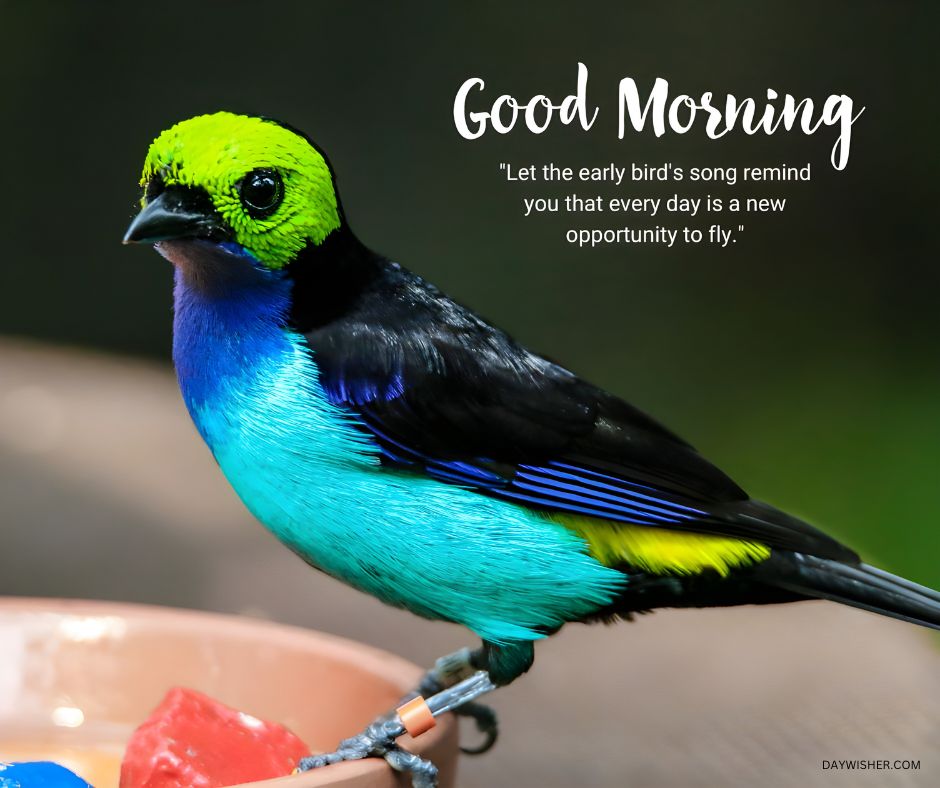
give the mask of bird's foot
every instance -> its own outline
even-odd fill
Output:
[[[485,656],[482,649],[474,650],[464,648],[437,660],[434,667],[425,674],[418,686],[416,694],[426,697],[433,695],[471,676],[485,664]],[[469,755],[478,755],[489,751],[498,739],[498,720],[495,712],[489,705],[473,702],[468,702],[452,711],[455,715],[467,717],[473,720],[478,730],[484,737],[482,743],[474,747],[460,747],[462,753]]]
[[[394,717],[387,716],[372,723],[361,733],[342,741],[334,752],[316,755],[302,759],[297,767],[301,772],[344,761],[358,760],[370,757],[382,757],[395,771],[410,772],[413,788],[434,788],[437,784],[437,768],[433,763],[401,748],[395,743],[395,739],[404,732],[400,722]]]
[[[434,788],[437,784],[437,769],[433,763],[398,746],[395,740],[406,732],[406,726],[397,712],[380,717],[366,728],[362,733],[342,741],[334,752],[317,755],[302,759],[297,770],[305,771],[343,761],[358,760],[370,757],[381,757],[394,769],[411,775],[413,788]],[[436,717],[449,711],[456,712],[467,705],[480,706],[471,702],[477,697],[495,688],[485,671],[478,671],[471,676],[427,698],[424,702],[431,716]],[[477,712],[470,712],[470,716],[477,718]]]

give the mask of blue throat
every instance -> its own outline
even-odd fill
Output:
[[[233,381],[251,375],[260,359],[271,358],[288,351],[290,345],[283,327],[290,305],[291,282],[284,273],[261,268],[249,254],[236,245],[219,245],[196,241],[162,243],[159,251],[175,264],[173,358],[184,400],[201,434],[206,438],[196,413],[212,403],[222,390]]]

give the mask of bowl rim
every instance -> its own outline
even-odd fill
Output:
[[[143,603],[56,597],[0,596],[0,616],[24,614],[45,614],[58,617],[71,616],[112,616],[162,625],[176,629],[204,631],[209,623],[237,636],[254,638],[262,634],[272,642],[302,648],[316,645],[319,652],[348,663],[361,670],[381,677],[398,687],[404,695],[413,689],[424,672],[418,665],[390,652],[341,636],[242,614],[224,613]],[[372,778],[370,784],[380,785],[381,773],[391,769],[380,758],[369,758],[364,760],[335,764],[314,772],[231,786],[231,788],[318,788],[362,784],[354,781]],[[444,739],[453,739],[456,750],[456,721],[451,713],[438,719],[438,724],[415,744],[413,750],[420,754],[437,745],[445,746]]]

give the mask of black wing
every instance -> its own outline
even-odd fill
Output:
[[[340,315],[304,332],[319,367],[321,385],[331,400],[352,412],[381,448],[384,462],[539,509],[591,515],[618,522],[664,527],[754,540],[776,547],[842,560],[857,561],[856,555],[820,531],[765,504],[754,501],[728,477],[678,437],[626,402],[584,381],[565,368],[531,352],[412,273],[384,260],[378,273],[351,293]]]

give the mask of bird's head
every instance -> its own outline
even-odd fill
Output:
[[[126,232],[124,243],[150,243],[165,246],[174,241],[189,240],[207,241],[246,252],[262,267],[273,270],[283,268],[310,244],[317,245],[342,226],[342,214],[329,164],[313,144],[300,133],[269,119],[220,112],[184,120],[160,134],[150,146],[141,177],[142,195],[140,211]]]

